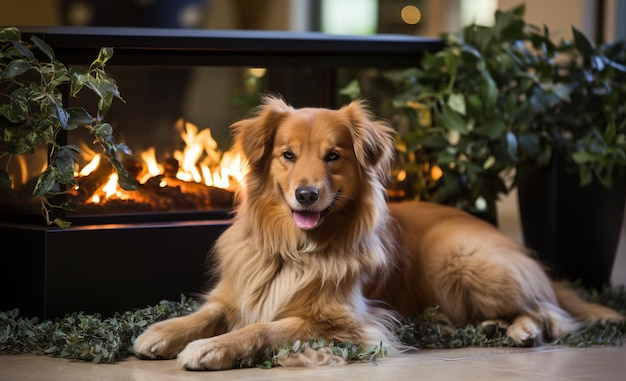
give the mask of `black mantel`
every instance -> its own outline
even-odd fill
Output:
[[[416,65],[423,52],[439,50],[443,45],[442,39],[405,35],[380,34],[365,36],[332,35],[317,32],[182,29],[145,28],[81,27],[51,27],[47,28],[26,28],[21,31],[25,34],[35,34],[51,45],[60,60],[66,63],[89,64],[101,46],[114,47],[116,57],[110,64],[131,65],[220,65],[243,66],[309,66],[332,67],[408,67]]]

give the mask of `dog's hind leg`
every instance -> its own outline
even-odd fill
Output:
[[[488,320],[505,321],[510,323],[506,333],[519,346],[540,345],[545,331],[550,337],[557,338],[580,327],[577,320],[560,307],[556,296],[549,279],[537,262],[520,251],[517,247],[504,245],[495,247],[487,245],[472,251],[457,251],[437,268],[439,272],[434,279],[433,288],[443,313],[449,316],[455,324],[479,323]]]
[[[523,347],[541,345],[542,331],[535,319],[530,316],[525,314],[521,314],[515,318],[508,328],[507,331],[507,335],[515,342],[517,346],[525,346]]]

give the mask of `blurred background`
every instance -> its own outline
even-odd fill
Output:
[[[436,36],[443,31],[453,31],[473,21],[482,24],[491,24],[495,9],[508,9],[523,2],[519,0],[269,0],[264,1],[246,0],[23,0],[4,2],[0,16],[0,25],[27,26],[83,25],[174,27],[222,29],[255,29],[313,31],[348,34],[397,33]],[[556,38],[569,37],[572,24],[588,35],[607,40],[626,35],[626,24],[617,22],[620,17],[626,16],[626,4],[619,0],[526,0],[526,20],[537,25],[548,24]]]
[[[263,0],[21,0],[3,2],[0,13],[0,26],[102,26],[266,30],[317,31],[336,34],[361,34],[392,33],[436,37],[443,32],[455,31],[472,22],[488,25],[492,23],[496,9],[509,9],[523,2],[517,0]],[[156,118],[149,123],[171,125],[182,115],[203,126],[227,126],[242,115],[240,111],[224,112],[223,108],[205,105],[224,103],[224,89],[238,88],[242,81],[241,68],[216,67],[209,69],[174,70],[164,77],[161,73],[153,73],[161,78],[158,89],[169,88],[157,101],[168,105],[171,115]],[[571,27],[574,26],[596,41],[608,41],[626,38],[626,0],[526,0],[526,21],[540,26],[548,25],[554,39],[571,38]],[[134,71],[113,73],[128,104],[140,107],[142,95],[151,92],[150,69],[142,68],[140,77]],[[499,227],[516,240],[522,241],[516,195],[514,191],[498,203]],[[622,224],[623,232],[612,277],[613,284],[626,284],[626,228]],[[215,139],[221,144],[228,144],[227,127],[215,131],[226,131]],[[159,111],[163,106],[153,102],[146,106]],[[129,142],[129,146],[141,149],[141,142]],[[123,84],[133,79],[141,83],[131,86]],[[171,137],[163,136],[164,144]]]

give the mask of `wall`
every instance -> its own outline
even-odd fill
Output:
[[[0,26],[47,26],[58,25],[60,21],[59,14],[57,10],[57,0],[19,0],[17,1],[7,0],[2,1],[2,10],[0,13]]]

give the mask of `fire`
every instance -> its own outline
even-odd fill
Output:
[[[243,164],[241,156],[231,151],[227,151],[222,156],[218,170],[212,173],[208,176],[206,176],[207,180],[206,185],[212,186],[224,189],[232,189],[233,185],[231,179],[235,181],[235,187],[238,187],[243,181]],[[204,167],[202,171],[208,171],[208,168]]]
[[[222,153],[218,148],[217,142],[213,139],[210,128],[200,130],[196,125],[181,119],[175,124],[185,145],[183,150],[175,150],[172,154],[172,158],[166,163],[161,163],[157,160],[156,149],[152,147],[140,153],[139,157],[143,170],[138,175],[137,179],[140,184],[145,184],[150,180],[156,178],[160,179],[159,187],[164,187],[168,186],[185,188],[181,183],[196,183],[235,192],[242,182],[244,164],[240,155],[232,151]],[[130,192],[123,191],[117,183],[118,178],[116,172],[109,176],[104,185],[100,186],[89,198],[90,203],[101,203],[109,199],[119,199],[123,200],[132,198]],[[84,166],[80,171],[80,175],[85,177],[98,168],[100,161],[100,155],[96,155],[91,162]]]
[[[100,163],[101,158],[101,154],[96,154],[92,160],[85,166],[83,167],[79,173],[81,177],[82,176],[85,177],[92,173],[95,169],[97,169]]]
[[[154,147],[150,147],[149,149],[141,153],[140,156],[143,161],[146,165],[147,171],[143,177],[138,181],[143,185],[147,180],[151,178],[159,175],[163,173],[163,166],[158,163],[156,157],[156,151]]]

